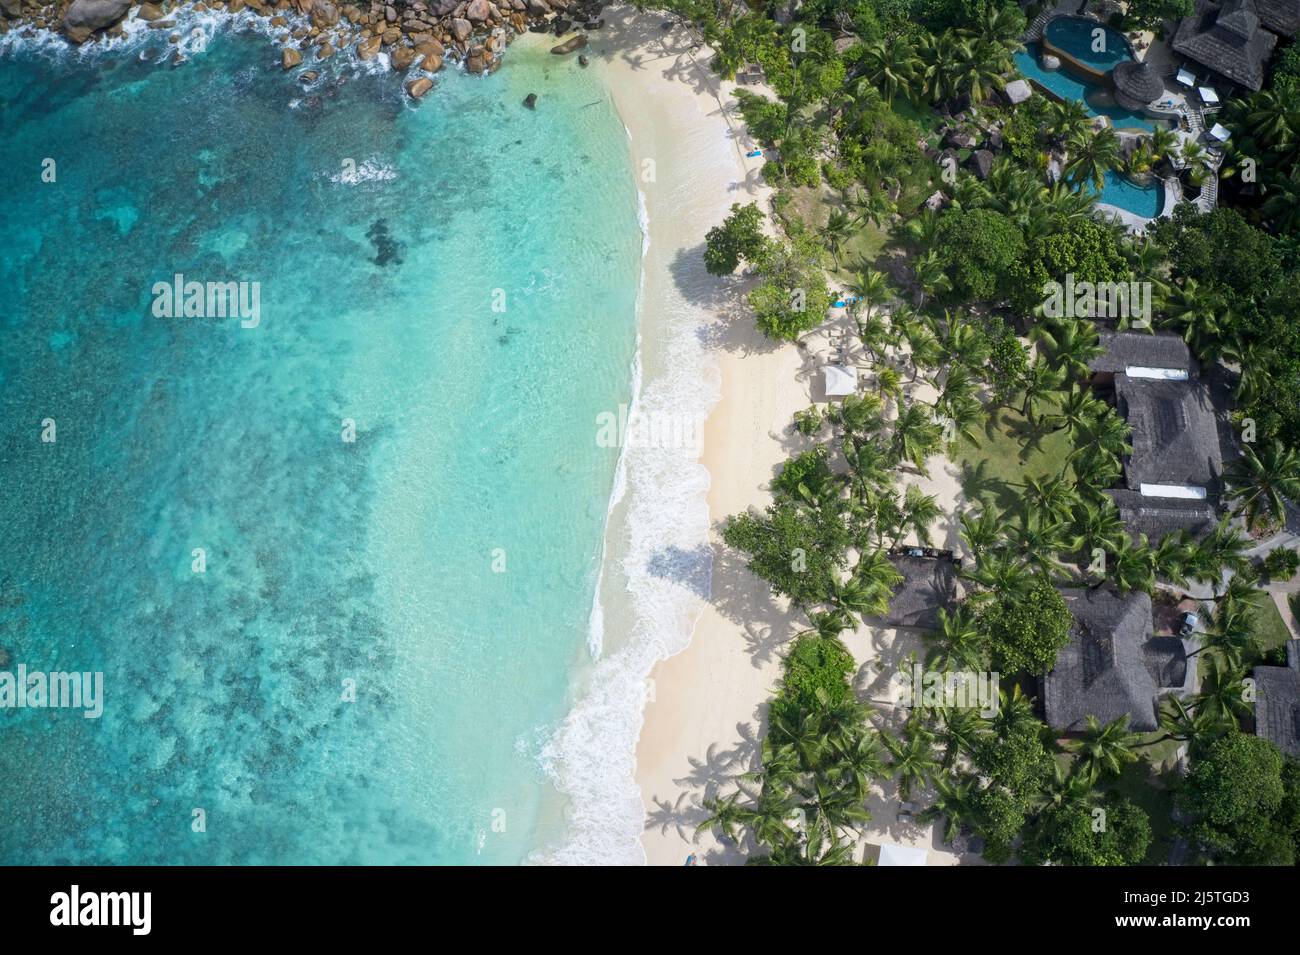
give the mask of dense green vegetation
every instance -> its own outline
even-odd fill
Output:
[[[795,451],[771,484],[771,506],[727,520],[722,540],[809,623],[790,644],[758,771],[709,803],[707,827],[743,843],[756,864],[850,864],[871,786],[895,787],[899,801],[924,800],[918,819],[941,824],[944,841],[976,835],[989,862],[1113,865],[1165,862],[1176,839],[1193,861],[1291,863],[1295,857],[1300,768],[1251,733],[1252,708],[1242,692],[1251,667],[1276,660],[1286,627],[1257,583],[1294,575],[1300,558],[1291,548],[1251,559],[1251,535],[1267,538],[1300,495],[1300,149],[1299,56],[1282,52],[1269,89],[1228,105],[1234,148],[1224,167],[1223,207],[1205,216],[1186,204],[1140,239],[1096,212],[1096,195],[1107,171],[1171,174],[1178,158],[1192,190],[1215,173],[1205,150],[1158,131],[1125,157],[1112,130],[1094,128],[1083,106],[1033,97],[1013,109],[1001,96],[1026,18],[1006,0],[808,0],[781,23],[774,3],[740,7],[724,0],[659,0],[694,24],[716,53],[713,67],[725,77],[758,62],[774,95],[737,92],[748,130],[763,146],[779,238],[765,238],[757,207],[738,207],[706,237],[705,265],[717,275],[745,266],[758,279],[747,300],[764,335],[796,342],[824,323],[832,297],[827,274],[843,287],[868,393],[795,416]],[[1107,490],[1119,483],[1131,435],[1122,417],[1092,386],[1087,364],[1101,352],[1099,329],[1157,327],[1180,333],[1200,360],[1229,380],[1242,453],[1228,468],[1223,522],[1199,539],[1184,531],[1153,541],[1127,531]],[[1203,608],[1200,693],[1164,702],[1158,733],[1134,735],[1124,717],[1058,740],[1031,695],[1068,640],[1072,618],[1058,590],[1068,586],[1160,593],[1197,582],[1214,592]],[[840,635],[886,613],[899,576],[887,551],[902,544],[934,544],[938,525],[951,523],[960,531],[966,596],[927,639],[925,666],[944,672],[998,670],[1003,688],[995,714],[968,707],[914,705],[901,723],[862,705],[853,690],[854,662]],[[1150,290],[1150,315],[1064,315],[1046,310],[1050,283],[1141,283]],[[944,453],[960,465],[964,502],[952,515],[916,484]],[[1189,7],[1187,0],[1149,0],[1128,6],[1129,25],[1152,25]],[[1188,746],[1187,776],[1168,772],[1176,750]],[[995,155],[972,174],[975,145]]]

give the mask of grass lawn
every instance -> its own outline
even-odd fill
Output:
[[[1167,863],[1175,832],[1172,818],[1173,798],[1161,774],[1147,760],[1150,750],[1144,750],[1142,759],[1127,766],[1121,776],[1109,786],[1144,810],[1149,818],[1152,836],[1144,864],[1157,865]]]
[[[1251,607],[1252,628],[1261,652],[1267,652],[1286,643],[1292,636],[1271,596],[1265,594],[1265,599]]]
[[[841,268],[835,270],[828,255],[827,267],[841,285],[850,282],[863,264],[873,263],[882,253],[888,241],[888,233],[870,221],[859,226],[845,243],[840,253]],[[838,194],[824,184],[817,187],[798,187],[790,190],[791,200],[783,215],[787,220],[798,219],[811,229],[817,230],[825,225],[832,211],[847,212]]]
[[[956,441],[956,460],[962,472],[961,481],[966,497],[991,500],[1004,511],[1016,509],[1023,493],[1019,485],[1028,477],[1058,476],[1064,465],[1066,480],[1074,480],[1073,468],[1064,462],[1074,447],[1072,439],[1064,432],[1035,435],[1028,421],[1017,411],[1000,408],[991,413],[977,446],[964,437]],[[1056,409],[1040,405],[1040,413],[1050,414]]]

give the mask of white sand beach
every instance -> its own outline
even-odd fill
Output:
[[[707,532],[712,556],[711,590],[679,604],[652,625],[637,617],[639,587],[648,584],[660,592],[648,604],[659,612],[680,581],[635,580],[646,560],[657,560],[670,544],[648,555],[638,553],[635,502],[618,504],[611,515],[602,593],[602,658],[588,692],[558,737],[566,761],[590,766],[593,752],[612,757],[623,732],[620,705],[643,684],[629,685],[628,674],[653,668],[635,754],[635,780],[644,814],[641,848],[650,864],[682,865],[692,852],[700,864],[741,863],[750,847],[724,844],[708,832],[696,833],[704,798],[730,790],[734,778],[756,767],[768,701],[790,638],[807,623],[772,598],[767,585],[719,545],[718,530],[726,516],[768,504],[768,484],[784,459],[804,446],[791,429],[794,413],[824,398],[820,370],[828,345],[823,331],[811,335],[804,346],[771,343],[758,333],[743,306],[746,279],[707,276],[701,261],[704,233],[726,216],[733,202],[755,202],[768,211],[771,194],[761,176],[762,159],[745,157],[750,145],[733,94],[734,84],[721,81],[707,66],[710,54],[684,28],[663,29],[664,17],[619,7],[606,11],[607,28],[594,36],[587,52],[605,77],[628,133],[649,229],[642,298],[641,400],[658,406],[681,353],[657,338],[689,327],[699,339],[713,406],[705,427],[699,479],[663,488],[667,509],[685,524],[700,520],[697,538]],[[558,780],[574,801],[575,842],[554,861],[572,861],[595,849],[600,829],[623,831],[622,811],[630,795],[610,779],[623,769],[620,751],[599,794],[572,773]],[[898,817],[897,799],[889,786],[871,801],[874,819],[864,842],[888,841],[928,848],[930,864],[952,863],[957,857],[935,849],[932,828]],[[863,628],[845,639],[860,664],[858,688],[868,698],[881,670],[913,649],[890,632]],[[629,498],[646,493],[646,474],[677,480],[687,458],[657,460],[627,453]],[[928,479],[913,478],[949,512],[958,493],[955,468],[936,456]],[[707,482],[707,518],[675,495],[700,492]],[[936,528],[936,542],[951,546],[956,530],[947,520]],[[591,816],[599,803],[621,813],[614,821]],[[619,844],[605,858],[634,862]],[[585,760],[571,759],[574,747],[587,750]],[[665,316],[676,316],[687,324],[665,324]],[[698,614],[687,646],[685,632]]]

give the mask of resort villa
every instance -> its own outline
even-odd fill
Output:
[[[1071,588],[1060,590],[1073,617],[1069,640],[1051,671],[1042,679],[1046,723],[1062,734],[1082,732],[1090,715],[1104,724],[1127,714],[1131,731],[1148,732],[1158,728],[1159,698],[1169,694],[1185,695],[1195,691],[1196,665],[1188,659],[1195,648],[1191,642],[1174,636],[1153,636],[1152,598],[1145,593],[1136,591],[1123,595],[1112,589]]]
[[[1179,22],[1171,44],[1174,51],[1211,72],[1220,85],[1234,85],[1257,92],[1262,86],[1267,61],[1281,37],[1292,37],[1300,24],[1300,0],[1227,0],[1221,4],[1198,0],[1195,13]]]
[[[1254,668],[1253,675],[1256,687],[1255,714],[1255,734],[1271,741],[1284,753],[1294,758],[1300,758],[1300,640],[1292,639],[1285,644],[1287,666],[1261,666]]]
[[[1300,0],[1227,0],[1221,4],[1198,0],[1195,14],[1165,26],[1164,39],[1134,40],[1096,17],[1083,15],[1089,4],[1078,0],[1058,0],[1035,18],[1024,37],[1025,50],[1015,56],[1018,68],[1032,86],[1050,99],[1080,101],[1099,124],[1109,125],[1118,134],[1125,156],[1157,129],[1172,130],[1180,142],[1197,142],[1204,146],[1204,168],[1189,169],[1179,153],[1170,156],[1164,177],[1150,171],[1133,177],[1114,169],[1107,173],[1098,206],[1137,233],[1155,218],[1169,215],[1178,202],[1193,201],[1205,212],[1217,204],[1217,169],[1229,131],[1213,119],[1225,96],[1235,90],[1260,90],[1267,61],[1282,38],[1293,36],[1300,25]],[[1177,173],[1192,173],[1193,188],[1187,193]]]
[[[891,563],[904,579],[895,586],[887,614],[867,621],[876,626],[890,628],[902,628],[931,631],[939,625],[939,609],[951,610],[956,604],[958,597],[957,566],[950,556],[936,553],[932,556],[925,553],[923,548],[905,548],[901,555],[891,557]],[[910,551],[922,551],[915,555]]]
[[[1135,535],[1143,532],[1154,544],[1172,531],[1186,529],[1198,538],[1209,532],[1217,521],[1215,506],[1220,492],[1223,466],[1219,428],[1209,386],[1196,377],[1196,364],[1183,340],[1172,333],[1101,332],[1102,353],[1089,364],[1094,389],[1112,401],[1131,429],[1131,453],[1124,459],[1124,485],[1110,492],[1129,531]]]

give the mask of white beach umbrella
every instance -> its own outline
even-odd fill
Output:
[[[1216,104],[1220,102],[1218,95],[1214,89],[1206,87],[1199,87],[1198,92],[1203,102],[1207,104]]]
[[[1220,124],[1216,123],[1209,131],[1209,135],[1220,142],[1227,142],[1231,134],[1227,128]]]
[[[1184,68],[1180,68],[1176,77],[1178,83],[1184,86],[1191,87],[1195,85],[1195,76],[1191,72]]]
[[[827,397],[842,397],[856,393],[857,387],[857,368],[833,364],[826,364],[823,369],[825,386],[825,393]]]
[[[889,843],[881,843],[877,866],[927,866],[927,852],[923,849]]]

